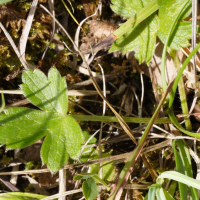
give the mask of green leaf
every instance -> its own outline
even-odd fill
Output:
[[[174,199],[167,191],[162,188],[158,188],[156,191],[156,196],[158,200],[174,200]]]
[[[79,174],[73,177],[75,178],[72,179],[77,180],[86,179],[91,178],[97,175],[93,173],[82,173],[80,174]]]
[[[33,72],[32,70],[28,70],[23,73],[22,80],[24,84],[21,85],[21,88],[25,96],[30,102],[38,107],[43,110],[48,111],[57,112],[63,115],[65,115],[68,109],[68,103],[66,83],[65,79],[62,77],[60,75],[56,68],[51,68],[49,71],[48,76],[48,80],[44,73],[37,69],[36,68]]]
[[[153,14],[137,26],[133,28],[123,36],[116,41],[111,47],[109,51],[112,52],[122,50],[122,54],[136,50],[136,52],[135,57],[139,60],[139,64],[146,60],[146,63],[149,63],[153,55],[156,42],[156,38],[159,21],[157,15]],[[133,16],[135,12],[136,13],[143,7],[152,1],[129,1],[118,0],[111,2],[115,4],[111,7],[111,8],[119,14],[125,15],[129,17]],[[125,9],[125,11],[124,12],[121,10]]]
[[[193,177],[193,173],[191,159],[190,155],[189,150],[184,140],[176,140],[174,141],[173,142],[173,148],[175,155],[176,167],[177,171],[190,177]],[[181,183],[179,183],[179,187],[180,195],[183,197],[180,199],[187,199],[187,187]],[[190,195],[192,195],[195,197],[192,199],[198,199],[198,197],[196,189],[192,187],[189,187],[190,193]],[[179,155],[175,147],[175,142],[176,142],[179,148]]]
[[[39,200],[44,198],[47,196],[36,194],[27,193],[17,192],[11,192],[7,193],[4,193],[0,194],[0,199],[3,200],[9,200],[7,199],[12,200]]]
[[[91,178],[87,179],[86,181],[84,181],[82,186],[83,192],[84,195],[86,200],[92,200],[96,199],[97,195],[98,197],[99,189],[97,185],[96,185],[94,180]]]
[[[116,176],[116,172],[115,167],[112,162],[106,161],[108,162],[104,162],[102,163],[103,165],[103,175],[102,179],[105,180],[109,181],[113,181],[113,180]],[[100,175],[100,164],[98,163],[96,164],[94,164],[90,166],[90,172],[93,173]],[[111,153],[103,153],[102,156],[102,158],[109,157]],[[93,159],[99,159],[99,155],[97,155],[92,158]]]
[[[172,147],[174,151],[175,161],[176,166],[176,170],[181,173],[184,174],[185,170],[185,166],[183,164],[181,157],[179,153],[176,149],[175,142],[176,144],[176,140],[174,140],[172,144]],[[184,184],[179,182],[178,185],[179,183],[179,188],[180,196],[182,200],[186,200],[187,198],[187,186]]]
[[[98,175],[94,175],[96,176],[93,176],[93,178],[95,181],[96,182],[100,183],[105,186],[108,191],[110,190],[110,188]]]
[[[6,144],[6,148],[11,149],[18,148],[20,149],[30,145],[45,136],[46,136],[41,149],[41,155],[43,163],[47,165],[51,172],[55,172],[65,165],[69,157],[76,160],[79,156],[83,142],[82,130],[74,118],[66,115],[68,103],[65,79],[61,77],[57,69],[51,68],[48,74],[48,79],[41,71],[37,70],[32,71],[28,70],[23,73],[23,83],[21,87],[25,95],[32,103],[45,111],[23,108],[10,108],[4,111],[5,114],[0,115],[0,144]]]
[[[0,0],[0,4],[3,4],[11,1],[13,0]]]
[[[164,172],[158,176],[157,180],[156,181],[157,183],[161,183],[163,182],[163,178],[165,178],[172,179],[185,184],[189,186],[193,187],[199,190],[200,190],[200,181],[199,181],[195,179],[182,174],[178,172],[172,171],[166,171]]]
[[[79,157],[80,152],[83,141],[82,135],[82,131],[78,123],[70,116],[61,117],[63,116],[58,116],[50,120],[51,121],[48,127],[50,132],[46,137],[42,146],[41,153],[42,160],[44,164],[47,164],[47,167],[52,171],[50,172],[55,172],[59,170],[60,167],[63,167],[66,163],[69,157],[76,159]]]
[[[156,190],[161,187],[159,184],[152,184],[149,188],[148,196],[148,200],[155,200]]]
[[[134,15],[142,8],[149,4],[149,3],[153,1],[151,0],[134,0],[136,1],[128,0],[112,0],[111,3],[112,1],[111,8],[112,10],[119,15],[124,16],[122,17],[130,18]]]
[[[51,113],[47,112],[42,112],[38,110],[36,110],[25,108],[20,108],[16,107],[14,108],[10,108],[6,110],[4,110],[5,114],[1,114],[0,117],[0,143],[2,144],[6,144],[8,149],[13,149],[17,148],[20,149],[29,146],[43,137],[48,133],[47,126],[48,119],[51,115]]]
[[[160,0],[157,1],[159,8],[159,12],[160,28],[158,31],[158,35],[162,42],[165,43],[167,39],[168,34],[171,29],[173,25],[174,20],[180,15],[179,21],[180,21],[187,17],[191,12],[191,2],[193,1],[188,0],[176,0],[178,1],[170,0],[166,1]],[[188,39],[191,39],[192,33],[192,27],[190,22],[178,22],[175,27],[169,42],[169,46],[173,49],[178,50],[180,50],[181,47],[185,47],[189,45]],[[185,2],[187,2],[188,1],[188,2],[185,7],[183,7]]]
[[[185,18],[191,13],[191,0],[176,0],[178,1],[170,0],[168,1],[158,0],[157,3],[159,7],[159,18],[155,13],[150,16],[148,15],[148,9],[144,9],[146,13],[142,13],[143,17],[148,16],[144,21],[137,26],[133,24],[135,23],[129,24],[129,30],[119,36],[115,35],[118,40],[114,42],[110,49],[110,53],[111,52],[122,50],[122,54],[132,51],[136,51],[135,57],[139,60],[139,64],[145,61],[148,65],[153,55],[156,42],[156,35],[160,38],[163,43],[166,43],[169,32],[174,24],[174,20],[180,15],[179,23],[177,23],[173,30],[172,37],[170,38],[169,45],[172,48],[178,50],[182,47],[185,47],[189,45],[188,39],[191,39],[191,23],[186,21],[181,21]],[[155,4],[150,4],[154,1],[148,0],[137,0],[133,1],[129,0],[112,0],[113,5],[111,5],[112,10],[118,14],[128,18],[139,15],[142,8],[148,7],[148,5],[152,6]],[[120,28],[113,33],[118,33]],[[186,6],[184,5],[186,1]]]
[[[167,200],[164,194],[163,188],[159,188],[156,190],[156,194],[157,200]]]

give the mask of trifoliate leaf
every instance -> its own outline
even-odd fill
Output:
[[[144,22],[139,24],[138,26],[134,27],[127,33],[116,41],[114,43],[111,47],[109,51],[112,52],[122,50],[122,54],[133,51],[135,50],[136,52],[135,56],[139,61],[140,63],[144,62],[149,63],[153,55],[156,42],[156,38],[159,21],[157,16],[156,14],[152,14],[151,16],[147,18]],[[132,1],[116,0],[111,2],[114,4],[111,8],[119,14],[125,15],[127,17],[131,17],[141,9],[145,5],[151,1],[140,0]],[[120,5],[124,5],[122,6],[120,8]],[[125,11],[121,10],[125,9]]]
[[[44,111],[25,108],[10,108],[4,111],[5,114],[0,115],[0,143],[5,144],[8,149],[20,148],[20,149],[30,145],[45,136],[46,137],[42,146],[41,153],[43,163],[47,165],[51,172],[55,172],[65,165],[69,157],[73,159],[77,159],[81,151],[81,147],[83,144],[83,138],[81,128],[74,118],[66,115],[68,105],[66,84],[64,78],[61,77],[58,71],[54,68],[51,68],[48,74],[48,79],[41,71],[37,70],[32,71],[28,70],[23,73],[23,81],[22,88],[25,95],[32,103],[42,109]]]
[[[24,84],[21,85],[21,88],[26,98],[33,104],[43,110],[48,111],[57,112],[63,115],[65,115],[68,109],[68,100],[66,90],[66,83],[65,79],[60,76],[59,72],[55,68],[51,68],[49,71],[48,76],[48,80],[44,73],[37,69],[36,68],[33,72],[32,70],[28,70],[23,73],[22,80]]]
[[[6,144],[7,149],[13,149],[17,148],[20,149],[29,146],[43,137],[48,133],[47,126],[48,119],[51,115],[51,113],[47,112],[42,112],[38,110],[36,110],[25,108],[20,108],[16,107],[14,108],[10,108],[4,111],[6,113],[0,115],[0,143],[2,144]]]
[[[50,125],[49,123],[49,128],[50,132],[46,137],[42,146],[41,153],[42,160],[44,164],[46,164],[49,169],[53,172],[57,172],[59,168],[64,166],[66,163],[69,157],[76,159],[79,157],[80,151],[83,141],[81,128],[80,127],[76,120],[70,116],[64,116],[66,117],[59,116],[56,118],[52,119]]]
[[[92,178],[91,178],[87,179],[87,180],[83,182],[82,187],[84,196],[86,200],[92,200],[96,199],[97,196],[99,192],[99,189],[95,182]]]
[[[176,19],[180,21],[184,19],[186,17],[191,13],[191,2],[193,1],[183,0],[176,0],[178,1],[170,0],[166,1],[160,0],[157,1],[159,8],[160,29],[158,31],[158,35],[162,42],[165,43],[169,33]],[[191,39],[192,33],[192,26],[190,22],[180,22],[178,23],[177,23],[171,36],[171,40],[169,41],[169,45],[172,49],[179,50],[180,50],[181,47],[185,47],[189,45],[188,39]]]
[[[0,199],[3,200],[9,200],[7,199],[12,200],[39,200],[44,198],[47,196],[36,194],[27,193],[19,192],[10,192],[8,193],[4,193],[0,194]]]

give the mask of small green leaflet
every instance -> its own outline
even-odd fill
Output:
[[[99,189],[94,180],[95,179],[90,178],[88,179],[87,180],[83,182],[82,189],[83,187],[83,193],[86,200],[92,200],[96,199],[99,192]]]
[[[122,50],[122,54],[133,51],[136,51],[135,57],[139,60],[139,64],[145,61],[148,65],[153,55],[156,42],[156,36],[158,36],[163,43],[165,43],[168,33],[173,22],[181,11],[180,21],[174,29],[174,31],[171,38],[170,45],[171,48],[178,50],[182,47],[185,47],[189,45],[188,39],[192,38],[191,37],[191,23],[186,21],[181,21],[188,16],[191,12],[191,0],[189,0],[187,6],[182,10],[181,5],[188,0],[178,0],[177,1],[171,0],[167,1],[161,0],[157,0],[159,8],[159,15],[153,14],[137,26],[133,28],[116,41],[114,43],[110,48],[110,52]],[[130,18],[144,7],[149,5],[148,4],[152,0],[137,0],[133,1],[129,0],[112,0],[113,5],[111,5],[112,10],[118,14],[125,17]]]
[[[23,83],[21,87],[25,97],[33,104],[43,110],[37,110],[25,108],[10,108],[4,111],[5,114],[0,115],[0,144],[6,144],[7,149],[13,149],[17,148],[20,149],[29,146],[46,135],[41,151],[41,157],[44,164],[46,164],[52,173],[57,171],[67,163],[69,157],[77,159],[79,156],[83,142],[82,130],[76,120],[70,116],[66,115],[68,107],[67,89],[65,79],[61,77],[57,69],[51,68],[48,74],[48,78],[39,70],[37,69],[33,71],[29,70],[25,71],[22,78]]]
[[[58,72],[55,68],[53,68],[49,71],[48,75],[48,79],[44,73],[39,70],[28,70],[23,73],[22,82],[25,83],[21,85],[21,89],[23,92],[26,98],[33,104],[43,110],[55,112],[65,115],[68,109],[67,98],[67,92],[66,94],[67,89],[66,85],[65,80]]]

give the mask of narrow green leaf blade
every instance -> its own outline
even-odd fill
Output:
[[[176,166],[176,170],[180,173],[184,174],[185,172],[185,166],[184,166],[180,155],[176,149],[175,142],[176,144],[176,140],[174,140],[172,144],[172,147],[174,151],[175,161]],[[180,196],[182,200],[187,200],[187,185],[184,184],[180,182],[178,182],[179,188]]]
[[[164,189],[162,188],[164,194],[166,199],[169,200],[174,200],[174,199],[169,192],[168,192]]]
[[[0,115],[0,143],[2,144],[6,144],[7,149],[13,149],[17,148],[20,149],[29,146],[43,137],[48,133],[47,126],[48,122],[51,117],[51,113],[47,112],[45,113],[38,110],[36,110],[25,108],[20,108],[16,107],[14,108],[10,108],[6,110],[4,110],[5,114]]]
[[[152,184],[149,188],[148,196],[148,200],[155,200],[156,190],[161,187],[159,184]]]
[[[13,0],[0,0],[0,4],[3,4],[11,1]]]
[[[108,191],[110,190],[110,187],[106,184],[104,180],[103,180],[97,175],[96,174],[93,178],[96,182],[100,183],[105,186]]]
[[[19,192],[11,192],[7,193],[4,193],[0,194],[0,199],[3,200],[23,200],[21,199],[26,200],[39,200],[44,198],[47,196],[36,194],[27,193]]]
[[[99,189],[95,182],[91,177],[90,179],[88,179],[85,181],[84,181],[82,186],[83,192],[84,195],[86,200],[92,200],[96,199],[97,196],[99,192]]]
[[[193,187],[199,190],[200,190],[200,181],[199,181],[195,179],[182,174],[178,172],[172,171],[166,171],[164,172],[158,176],[157,180],[156,181],[157,183],[162,182],[162,179],[165,178],[172,179],[185,184],[189,186]]]
[[[185,171],[185,173],[184,174],[190,177],[193,177],[193,173],[191,159],[190,155],[189,150],[184,140],[177,140],[177,144],[179,148],[180,152],[180,156],[183,164],[182,163],[181,169],[182,167]],[[191,191],[190,194],[191,196],[192,194],[194,198],[192,199],[198,199],[198,195],[196,189],[192,187],[189,187],[190,191]],[[186,197],[183,197],[183,199],[185,198],[186,200]],[[182,192],[186,192],[184,191],[182,191]],[[181,172],[180,170],[179,172]],[[181,190],[180,192],[181,194]]]
[[[25,96],[31,103],[35,105],[41,109],[46,111],[57,112],[63,115],[65,115],[67,111],[68,107],[67,91],[66,82],[64,78],[60,76],[60,75],[56,68],[51,68],[49,71],[48,76],[48,80],[44,73],[37,69],[33,70],[35,71],[30,70],[26,70],[23,74],[22,79],[23,83],[21,86],[21,88]]]
[[[86,179],[96,176],[96,174],[92,173],[83,173],[79,174],[76,174],[78,175],[74,176],[73,180],[77,180]]]
[[[65,165],[69,157],[76,159],[78,158],[81,150],[81,148],[83,141],[82,131],[79,125],[71,116],[67,116],[63,117],[58,115],[55,115],[48,127],[50,131],[50,132],[46,137],[42,146],[41,153],[42,160],[44,164],[47,164],[47,167],[52,171],[50,172],[55,172]]]

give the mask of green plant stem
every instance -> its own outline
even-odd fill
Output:
[[[4,95],[5,94],[1,93],[2,102],[2,106],[0,108],[0,113],[4,110],[5,106],[5,100]]]
[[[141,22],[147,18],[157,10],[158,10],[157,0],[154,0],[151,2],[146,6],[141,9],[137,14],[132,17],[126,22],[119,27],[113,34],[115,35],[115,39],[117,39],[119,38],[129,31],[132,30],[131,27],[135,27]]]
[[[85,115],[69,115],[71,116],[75,119],[79,121],[98,121],[102,122],[100,121],[109,122],[118,122],[118,121],[117,117],[113,116],[101,116]],[[122,118],[125,122],[136,123],[150,123],[148,122],[152,119],[151,118],[147,118],[131,117],[122,117]],[[159,124],[167,123],[171,123],[171,120],[168,118],[160,118],[156,119],[154,123]]]
[[[170,95],[169,106],[168,104],[169,112],[168,110],[169,116],[174,125],[182,132],[190,136],[200,138],[200,134],[196,133],[193,133],[184,129],[178,122],[174,114],[173,109],[172,107],[175,96],[175,95],[179,80],[181,77],[184,70],[192,58],[195,53],[197,52],[200,47],[200,42],[189,55],[185,61],[184,62],[180,70],[177,75],[173,85],[172,88]]]
[[[189,113],[188,109],[187,98],[185,93],[185,89],[183,79],[182,75],[178,83],[179,94],[180,98],[182,111],[184,115],[187,115]],[[176,69],[178,72],[181,68],[181,66],[177,53],[177,51],[171,49],[168,51],[174,63]],[[187,119],[185,122],[186,129],[190,131],[192,130],[192,127],[190,119]],[[185,120],[188,117],[184,117]]]

